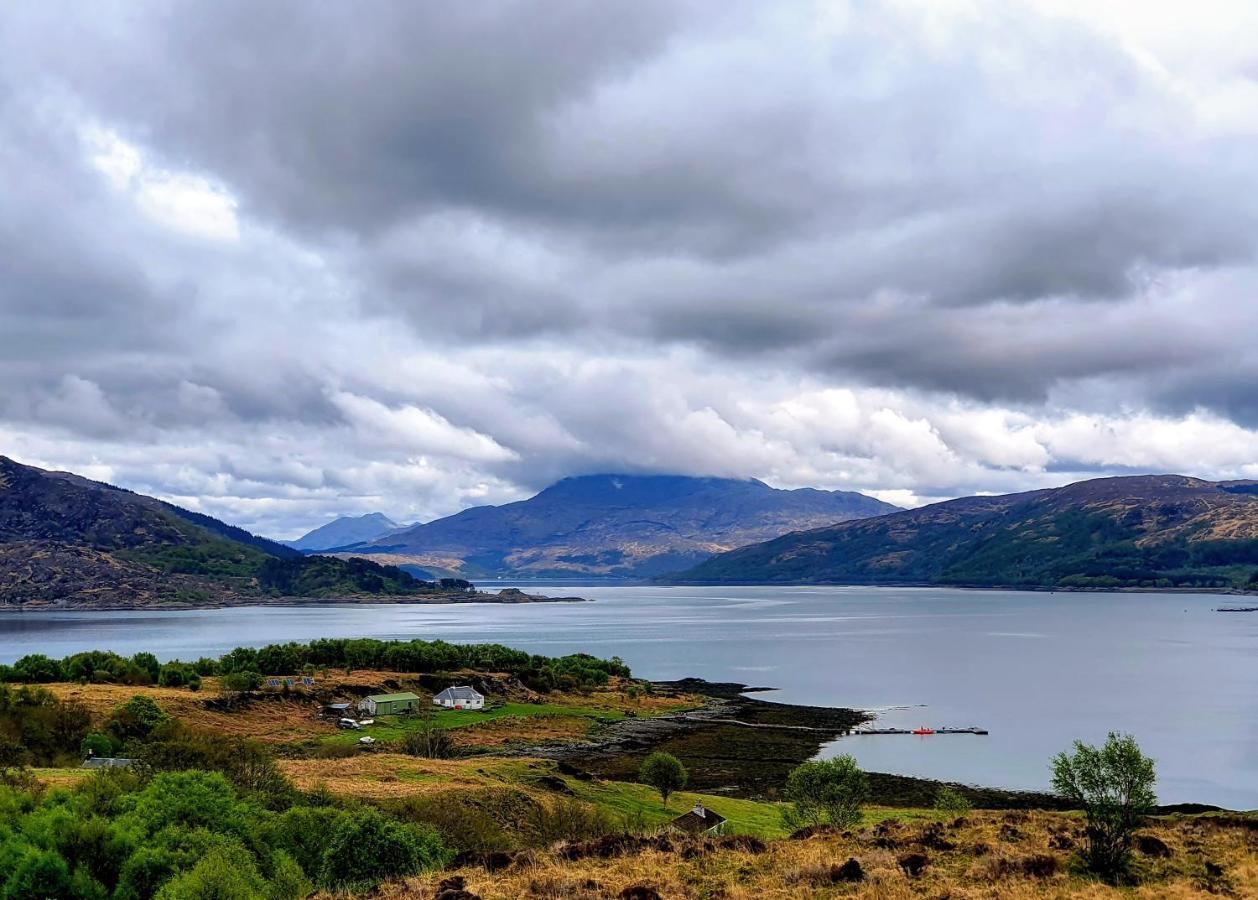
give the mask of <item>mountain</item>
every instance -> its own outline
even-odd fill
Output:
[[[0,456],[0,608],[52,606],[67,608],[131,608],[173,604],[192,605],[254,603],[272,596],[340,596],[437,593],[439,586],[416,580],[406,573],[374,561],[306,558],[298,551],[214,519],[156,499],[68,473],[44,471]]]
[[[416,565],[430,571],[457,573],[464,577],[649,576],[685,568],[720,552],[795,530],[893,511],[898,508],[858,493],[807,489],[779,491],[759,481],[675,476],[606,475],[566,478],[527,500],[496,506],[477,507],[388,535],[353,550],[383,554],[380,558],[399,565]]]
[[[393,531],[398,530],[400,526],[381,513],[376,512],[356,517],[340,517],[313,530],[295,540],[281,542],[287,546],[302,551],[320,551],[362,543],[369,542]]]
[[[1209,482],[1176,474],[1094,479],[1057,488],[1001,496],[964,498],[877,517],[796,533],[720,555],[685,572],[674,580],[692,583],[767,583],[924,584],[1045,588],[1180,587],[1258,588],[1258,482]]]

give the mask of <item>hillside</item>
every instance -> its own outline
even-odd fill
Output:
[[[385,554],[389,562],[457,573],[464,577],[501,576],[649,576],[685,568],[721,552],[793,531],[893,511],[896,507],[857,493],[808,489],[778,490],[755,480],[658,476],[600,475],[566,478],[527,500],[499,506],[478,507],[386,536],[354,550]]]
[[[293,550],[209,517],[155,499],[68,473],[50,472],[0,457],[0,608],[32,608],[53,605],[63,608],[134,608],[159,605],[196,605],[255,602],[267,597],[292,595],[298,587],[302,596],[402,595],[438,593],[439,586],[418,580],[394,568],[363,560],[308,559]]]
[[[372,541],[401,527],[380,512],[354,517],[343,516],[312,530],[296,540],[282,542],[285,546],[307,552],[327,550]]]
[[[1253,587],[1258,569],[1258,484],[1251,482],[1209,482],[1176,474],[1093,479],[1059,488],[993,497],[971,497],[785,536],[718,556],[681,574],[675,580],[685,582],[923,584],[1049,588],[1240,588]]]

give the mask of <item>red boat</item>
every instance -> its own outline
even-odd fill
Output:
[[[914,729],[911,733],[917,735],[931,735],[935,734],[935,730],[931,728],[919,727],[918,729]]]

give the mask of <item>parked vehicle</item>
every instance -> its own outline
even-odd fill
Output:
[[[351,719],[343,718],[337,721],[337,727],[346,730],[361,730],[361,725],[357,722]]]

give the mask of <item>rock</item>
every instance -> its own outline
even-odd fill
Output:
[[[1146,834],[1136,834],[1134,840],[1134,844],[1137,850],[1143,855],[1161,858],[1169,858],[1172,854],[1170,847],[1157,836]]]
[[[864,880],[865,874],[862,865],[854,858],[849,858],[843,865],[833,864],[829,873],[830,882],[835,883],[857,883]]]
[[[1009,824],[1003,824],[999,830],[998,835],[1001,841],[1012,842],[1018,842],[1022,840],[1024,836],[1021,831]]]
[[[930,861],[928,855],[921,853],[911,853],[900,856],[896,862],[909,878],[918,878],[925,870],[928,866]]]
[[[620,900],[663,900],[658,891],[652,887],[644,885],[635,885],[624,888],[619,895]]]
[[[479,896],[466,890],[465,879],[461,876],[453,876],[443,880],[438,884],[434,900],[482,900]]]

